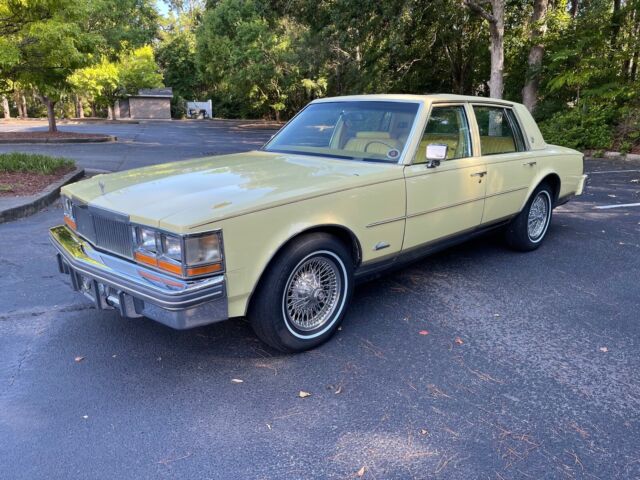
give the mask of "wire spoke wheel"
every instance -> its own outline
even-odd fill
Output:
[[[333,316],[341,300],[343,284],[339,267],[333,259],[320,255],[316,255],[307,258],[296,267],[289,277],[284,292],[283,305],[287,319],[295,329],[307,332],[315,330],[326,324]]]
[[[545,191],[540,191],[532,203],[529,212],[527,220],[527,232],[530,240],[534,242],[539,240],[544,234],[548,225],[551,208],[549,194]]]

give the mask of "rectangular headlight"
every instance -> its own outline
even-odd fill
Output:
[[[184,237],[162,232],[149,227],[134,226],[132,231],[134,239],[134,257],[136,261],[184,277],[197,277],[223,271],[221,232],[216,232]]]
[[[203,235],[188,237],[185,238],[185,262],[187,266],[193,266],[221,262],[222,258],[220,237],[218,232]]]
[[[182,262],[182,242],[181,238],[173,235],[166,234],[162,234],[161,238],[162,246],[162,252],[164,256],[169,258],[178,262]]]
[[[136,250],[143,250],[147,252],[153,253],[157,252],[156,231],[150,228],[144,227],[135,227],[134,231],[135,233],[135,242]]]

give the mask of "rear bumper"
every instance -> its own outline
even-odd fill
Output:
[[[586,174],[582,175],[577,188],[575,195],[577,196],[582,194],[584,190],[588,176]]]
[[[90,244],[79,237],[64,225],[50,229],[50,238],[57,251],[58,266],[61,273],[70,275],[72,287],[92,300],[98,309],[117,309],[123,317],[134,318],[145,316],[176,329],[187,329],[228,319],[228,312],[225,277],[221,275],[196,281],[186,281],[165,275],[112,255],[95,250]]]

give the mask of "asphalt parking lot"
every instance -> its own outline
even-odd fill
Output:
[[[291,357],[276,353],[255,339],[246,321],[239,319],[189,331],[174,331],[148,320],[122,320],[114,312],[97,312],[59,277],[46,229],[61,222],[58,204],[27,219],[0,225],[0,479],[115,478],[289,479],[328,478],[415,479],[640,478],[640,207],[597,208],[640,202],[640,163],[588,160],[585,166],[591,177],[585,196],[556,210],[545,245],[531,254],[509,252],[497,234],[480,238],[358,287],[343,327],[332,341],[313,351]],[[125,126],[131,145],[49,146],[19,148],[74,156],[83,164],[126,168],[182,156],[253,148],[272,133],[221,126],[165,133],[172,125]],[[297,397],[300,390],[312,393],[308,398]],[[192,143],[206,137],[206,146]]]
[[[0,145],[0,153],[15,150],[64,156],[76,160],[77,164],[87,169],[112,171],[128,169],[177,160],[249,150],[262,146],[275,131],[262,128],[250,128],[257,122],[247,121],[218,120],[214,121],[142,121],[138,124],[91,123],[73,124],[61,124],[57,127],[62,131],[74,131],[88,133],[97,133],[116,136],[119,140],[113,143],[65,144]],[[47,131],[46,122],[39,121],[0,123],[0,132],[17,131]]]

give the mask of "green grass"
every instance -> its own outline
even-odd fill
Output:
[[[23,172],[36,173],[44,175],[53,174],[62,169],[68,169],[76,164],[70,159],[59,157],[55,157],[39,154],[16,152],[0,153],[0,172]]]

